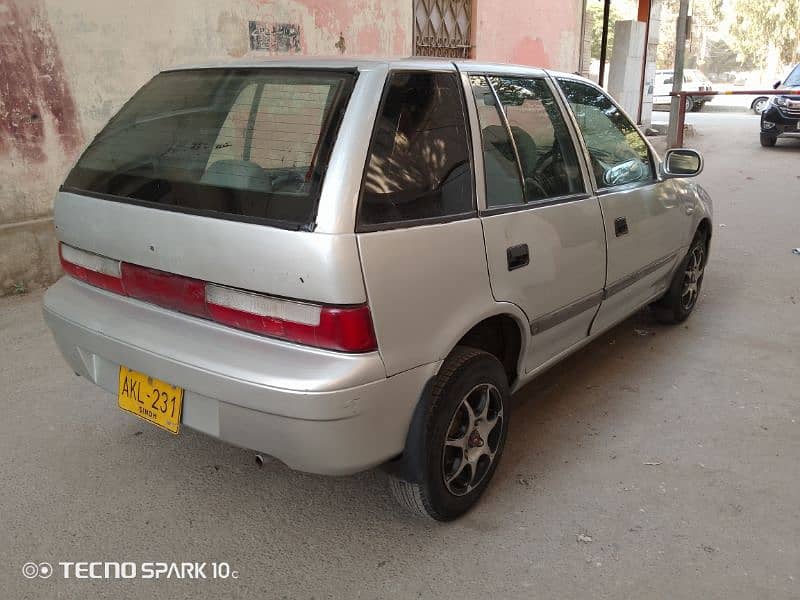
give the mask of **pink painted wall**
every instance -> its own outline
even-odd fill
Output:
[[[82,148],[139,87],[165,67],[209,60],[225,60],[246,56],[258,57],[278,54],[404,56],[411,54],[412,0],[138,0],[131,2],[100,0],[0,0],[0,296],[20,285],[30,288],[49,283],[59,272],[51,218],[53,196]],[[299,32],[299,52],[250,51],[249,21],[260,23],[266,29],[287,25]]]
[[[289,55],[406,56],[411,53],[412,0],[138,0],[134,2],[112,2],[97,0],[0,0],[0,183],[0,225],[49,215],[54,194],[81,148],[141,85],[164,68],[179,64],[253,56]],[[249,20],[269,26],[286,23],[300,30],[299,52],[275,52],[250,49]]]
[[[578,70],[583,0],[529,0],[525,2],[513,3],[500,0],[476,0],[475,37],[475,58],[484,61],[506,62],[525,65],[544,67],[567,71]]]
[[[18,282],[34,285],[51,280],[58,268],[50,219],[53,196],[82,147],[141,85],[161,70],[172,65],[249,56],[287,55],[406,56],[413,54],[413,0],[138,0],[131,2],[100,0],[0,0],[0,296]],[[476,58],[489,61],[510,62],[576,70],[580,38],[582,0],[527,0],[523,2],[472,0],[475,13],[473,24]],[[286,25],[299,32],[298,51],[280,52],[250,49],[249,21],[256,21],[266,31]]]

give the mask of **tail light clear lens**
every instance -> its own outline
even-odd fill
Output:
[[[98,287],[170,309],[208,319],[238,329],[315,347],[351,353],[361,353],[377,350],[377,343],[368,306],[363,305],[352,307],[328,306],[283,299],[241,290],[114,260],[60,243],[59,251],[64,271],[76,278]]]
[[[375,350],[377,346],[368,307],[364,305],[355,307],[331,307],[290,301],[251,293],[208,283],[206,287],[206,301],[212,319],[233,327],[318,347],[349,352],[364,352]]]
[[[120,294],[125,294],[121,277],[121,262],[88,252],[63,244],[59,244],[59,256],[63,270],[74,277],[92,285]]]

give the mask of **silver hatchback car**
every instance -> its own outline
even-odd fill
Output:
[[[711,237],[711,201],[703,189],[685,179],[702,171],[702,158],[692,150],[669,151],[663,162],[627,116],[599,87],[577,76],[515,66],[428,60],[295,60],[203,65],[164,71],[140,89],[89,145],[55,198],[55,220],[65,276],[47,291],[43,314],[70,368],[116,396],[119,408],[177,435],[183,426],[278,458],[293,469],[340,476],[384,464],[399,502],[414,511],[441,521],[456,518],[477,502],[497,467],[508,432],[510,395],[538,374],[644,306],[651,305],[660,321],[686,320],[698,300]]]

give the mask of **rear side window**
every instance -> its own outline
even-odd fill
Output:
[[[372,229],[384,224],[443,218],[473,212],[472,177],[464,109],[459,81],[454,74],[423,72],[396,72],[390,75],[382,100],[365,169],[359,212],[359,230]]]
[[[525,185],[526,203],[584,192],[582,176],[572,139],[552,93],[543,79],[535,78],[501,77],[490,76],[489,80],[496,91],[507,120],[515,143]]]
[[[482,75],[471,75],[470,81],[475,101],[481,132],[487,207],[491,208],[508,205],[521,204],[525,201],[517,158],[509,131],[502,119],[497,104],[497,98],[486,77]]]
[[[356,75],[349,73],[326,71],[254,69],[207,69],[161,73],[144,86],[95,138],[66,179],[65,188],[164,208],[242,220],[261,221],[289,228],[301,228],[314,222],[325,167]]]
[[[470,79],[480,122],[486,184],[486,197],[487,209],[533,203],[585,192],[576,151],[566,124],[556,104],[555,98],[544,80],[537,78],[528,78],[472,75]]]

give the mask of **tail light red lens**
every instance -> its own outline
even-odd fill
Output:
[[[368,307],[364,305],[351,308],[342,308],[324,307],[321,312],[320,323],[314,332],[317,345],[328,348],[351,352],[365,352],[377,349],[377,343],[371,319],[371,315]]]
[[[361,353],[377,350],[377,343],[368,306],[345,307],[327,306],[284,299],[222,286],[196,279],[114,260],[61,244],[59,250],[62,266],[65,272],[89,284],[120,294],[184,313],[212,320],[224,325],[258,334],[316,347],[344,352]]]
[[[120,273],[120,262],[94,254],[79,250],[64,244],[59,244],[59,255],[61,264],[64,271],[74,277],[92,285],[120,294],[125,294]]]
[[[250,313],[235,308],[209,303],[208,307],[211,317],[214,321],[240,329],[316,347],[347,352],[366,352],[376,350],[377,345],[368,308],[364,306],[345,308],[320,307],[319,323],[315,325],[295,322],[269,316]]]
[[[122,263],[121,269],[123,286],[128,296],[170,309],[202,317],[208,317],[208,312],[205,301],[205,282],[200,280],[176,275],[161,271],[127,263]]]

